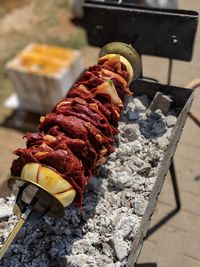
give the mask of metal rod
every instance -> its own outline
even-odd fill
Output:
[[[170,85],[171,84],[172,72],[173,61],[170,57],[169,61],[168,70],[167,85]]]
[[[0,250],[0,261],[9,247],[11,243],[12,243],[19,231],[26,221],[31,211],[30,209],[27,209],[25,213],[21,215],[21,218],[20,219],[8,237],[4,244]]]
[[[176,204],[176,210],[179,211],[181,207],[181,202],[180,197],[179,190],[178,186],[176,173],[174,165],[174,160],[172,160],[170,167],[170,171],[171,177],[174,193]]]
[[[194,122],[199,128],[200,126],[200,120],[196,115],[191,112],[189,112],[188,115]]]

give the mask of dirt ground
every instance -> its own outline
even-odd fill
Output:
[[[30,42],[37,42],[65,46],[75,48],[80,48],[86,46],[86,36],[84,30],[76,26],[70,21],[71,15],[70,11],[71,1],[69,0],[56,0],[58,1],[50,0],[2,0],[0,3],[0,105],[12,91],[12,88],[6,77],[5,70],[5,63]]]

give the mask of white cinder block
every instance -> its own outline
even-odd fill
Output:
[[[83,59],[80,51],[66,48],[39,44],[30,44],[13,59],[6,64],[6,68],[9,78],[13,85],[19,99],[21,108],[38,113],[45,113],[50,112],[54,105],[65,96],[75,81],[84,69]]]

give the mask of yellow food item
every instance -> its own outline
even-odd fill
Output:
[[[30,48],[32,49],[24,51],[19,55],[20,61],[20,66],[24,68],[30,72],[40,74],[54,74],[60,71],[61,69],[66,68],[70,66],[76,54],[76,52],[70,49],[63,48],[54,46],[51,46],[35,44]]]
[[[63,205],[65,207],[71,204],[75,198],[77,192],[73,189],[72,185],[57,173],[54,171],[37,163],[27,163],[23,168],[21,174],[21,178],[23,178],[34,182],[37,183],[45,189],[50,193],[54,195]]]

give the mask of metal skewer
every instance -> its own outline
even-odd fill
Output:
[[[0,250],[0,259],[2,258],[9,247],[10,245],[13,241],[20,230],[28,218],[29,215],[31,211],[30,209],[26,209],[28,210],[23,214],[22,214],[20,219],[8,237],[3,246]]]
[[[0,259],[1,259],[15,238],[19,231],[26,222],[33,225],[39,221],[43,217],[47,214],[52,217],[63,217],[64,213],[64,208],[60,201],[51,194],[45,189],[38,184],[19,177],[11,177],[8,182],[9,187],[16,196],[16,202],[13,208],[13,212],[20,217],[18,222],[8,237],[4,244],[0,250]]]

